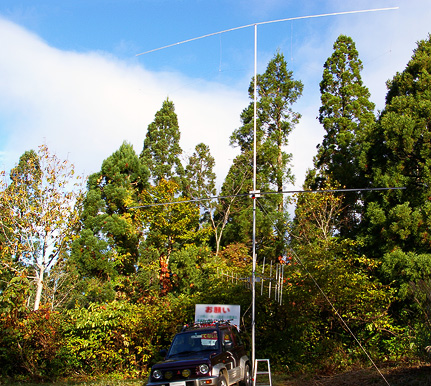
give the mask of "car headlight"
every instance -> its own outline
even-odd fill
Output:
[[[173,377],[173,372],[171,371],[166,371],[165,373],[165,377],[168,381],[169,380]]]
[[[154,379],[158,380],[162,379],[163,374],[162,373],[160,370],[155,370],[152,375]]]
[[[203,364],[199,365],[199,372],[202,374],[207,374],[209,371],[209,366],[206,364]]]
[[[185,378],[187,378],[191,375],[191,371],[188,369],[184,369],[181,374],[183,374],[181,375]]]

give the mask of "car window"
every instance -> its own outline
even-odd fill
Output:
[[[234,336],[235,341],[237,345],[243,345],[243,343],[240,336],[239,332],[234,328],[233,327],[232,332]]]
[[[223,347],[225,347],[227,343],[228,344],[233,342],[232,337],[231,331],[227,329],[223,329],[225,330],[222,330],[222,335],[221,333],[223,345]]]
[[[217,331],[210,331],[192,331],[183,333],[176,335],[173,341],[169,352],[169,356],[185,354],[192,352],[197,352],[205,350],[218,350],[219,345]]]

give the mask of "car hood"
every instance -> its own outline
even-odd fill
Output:
[[[200,352],[192,355],[182,356],[177,356],[171,357],[161,362],[159,362],[153,366],[153,369],[158,368],[164,367],[164,368],[168,367],[185,366],[189,366],[202,363],[203,361],[210,362],[210,357],[216,352]]]

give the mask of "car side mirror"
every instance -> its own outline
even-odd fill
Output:
[[[160,355],[164,358],[167,356],[168,350],[166,349],[161,349],[159,352]]]

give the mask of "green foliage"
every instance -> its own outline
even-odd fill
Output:
[[[274,190],[281,193],[285,184],[293,182],[294,178],[290,168],[291,154],[287,154],[284,150],[288,143],[288,136],[299,120],[300,114],[293,111],[291,106],[301,96],[303,87],[302,82],[294,80],[292,72],[287,69],[287,64],[282,53],[277,53],[274,58],[270,61],[264,74],[256,76],[257,90],[254,90],[254,80],[250,83],[249,92],[250,99],[253,100],[241,115],[242,126],[234,131],[231,137],[231,144],[241,149],[241,155],[235,159],[234,164],[229,173],[233,175],[226,181],[228,185],[224,188],[231,191],[229,182],[236,178],[241,181],[241,165],[253,171],[254,124],[254,94],[257,93],[256,151],[257,155],[257,172],[259,179],[256,183],[256,189],[263,191]],[[267,233],[261,235],[265,239],[265,253],[269,253],[273,256],[283,255],[286,251],[285,241],[286,225],[287,219],[284,200],[282,195],[274,195],[266,200],[265,211],[272,217],[271,221],[277,226],[271,230],[265,226]],[[240,218],[248,215],[249,202],[244,199],[237,201],[241,208],[237,211],[231,211],[230,227],[235,229],[235,240],[247,243],[246,235],[250,236],[251,229],[248,222]],[[250,178],[244,186],[249,193],[254,187]]]
[[[92,304],[87,308],[78,307],[68,311],[63,316],[61,329],[65,344],[58,354],[66,372],[77,372],[88,375],[117,373],[130,376],[146,376],[149,365],[158,351],[166,345],[176,331],[176,326],[188,319],[191,307],[190,300],[179,295],[177,299],[171,298],[159,299],[154,303],[132,304],[128,302],[116,301],[105,304]]]
[[[148,315],[143,314],[139,306],[125,303],[114,302],[105,305],[95,304],[90,304],[89,308],[77,308],[67,311],[64,318],[63,333],[67,343],[63,348],[61,355],[67,366],[83,374],[89,374],[119,371],[128,374],[139,370],[138,361],[147,360],[146,353],[143,348],[147,342],[139,342],[131,341],[135,334],[141,334],[140,339],[144,338],[143,331],[135,331],[137,325],[146,325]]]
[[[388,89],[386,104],[374,131],[367,134],[366,141],[366,173],[375,186],[386,187],[402,187],[406,189],[379,193],[371,192],[365,196],[365,213],[361,235],[367,255],[383,262],[382,267],[378,274],[382,281],[390,284],[397,294],[397,300],[391,307],[392,314],[400,324],[409,326],[414,341],[415,334],[426,336],[424,332],[429,326],[429,314],[427,310],[427,299],[424,293],[411,288],[421,288],[422,284],[428,282],[430,277],[430,263],[431,205],[430,201],[431,193],[431,137],[429,124],[431,117],[431,95],[430,91],[431,73],[431,37],[420,42],[403,73],[397,73],[393,79],[387,83]],[[419,346],[424,350],[423,341]]]
[[[271,299],[258,299],[258,347],[259,357],[274,357],[274,366],[283,367],[287,365],[292,370],[316,369],[335,370],[347,367],[357,362],[363,362],[365,357],[346,327],[347,325],[367,350],[375,357],[395,359],[405,353],[405,349],[399,349],[404,343],[399,336],[396,344],[388,347],[388,343],[402,333],[389,315],[388,310],[393,300],[393,292],[388,286],[384,286],[375,281],[369,274],[375,269],[375,262],[357,254],[358,245],[353,241],[332,239],[319,245],[314,244],[306,255],[304,250],[299,257],[294,257],[291,263],[284,268],[284,283],[283,304]],[[340,320],[340,315],[346,324]]]
[[[335,181],[343,185],[352,186],[352,184],[344,183],[359,175],[359,159],[361,136],[361,132],[370,130],[373,126],[375,120],[373,112],[374,104],[369,101],[370,94],[368,90],[362,83],[360,72],[364,69],[354,42],[350,37],[341,34],[333,45],[334,52],[327,60],[324,65],[323,78],[320,84],[322,106],[319,111],[319,120],[326,132],[322,144],[318,149],[318,154],[315,162],[317,167],[323,167],[325,177],[330,177]]]
[[[128,209],[137,205],[139,193],[147,186],[148,169],[141,163],[131,144],[124,142],[121,147],[103,162],[101,171],[90,176],[88,182],[88,189],[84,202],[84,210],[81,218],[82,229],[73,243],[71,251],[71,259],[82,279],[77,292],[80,304],[90,301],[110,301],[115,287],[121,284],[123,276],[134,274],[139,257],[139,245],[143,230],[141,225],[134,212]],[[80,294],[90,295],[85,301]]]
[[[206,247],[199,247],[194,245],[190,245],[185,248],[175,252],[171,256],[169,263],[169,267],[170,271],[173,275],[173,284],[175,292],[184,294],[201,293],[207,290],[209,286],[210,264],[210,250]]]
[[[253,190],[253,185],[251,176],[252,162],[251,153],[247,152],[236,157],[233,164],[230,169],[222,188],[222,196],[228,196],[237,191],[238,196],[231,199],[224,199],[219,207],[215,217],[220,221],[226,220],[225,228],[221,240],[221,246],[226,247],[232,243],[238,242],[248,245],[250,252],[252,245],[253,201],[249,195],[245,194]],[[288,216],[287,207],[281,212],[276,211],[280,202],[280,196],[274,195],[266,195],[259,199],[259,204],[256,210],[256,241],[258,256],[263,256],[274,259],[284,254],[285,242],[285,236],[284,231]],[[258,174],[257,179],[257,185],[262,191],[267,192],[271,190],[263,174]],[[276,228],[273,224],[277,224]]]
[[[149,168],[152,182],[157,185],[162,179],[169,180],[174,180],[176,183],[181,184],[181,180],[184,174],[184,170],[179,157],[183,153],[179,144],[180,136],[178,121],[173,102],[168,99],[163,102],[162,108],[156,113],[154,121],[149,125],[144,143],[144,147],[140,155],[140,157],[145,165]]]
[[[385,255],[383,261],[382,270],[386,275],[388,281],[397,281],[397,286],[399,289],[399,296],[404,299],[408,293],[408,285],[412,282],[417,282],[431,275],[431,255],[427,254],[418,255],[412,252],[406,253],[399,249]]]
[[[366,201],[369,244],[380,256],[398,247],[407,252],[426,253],[429,249],[430,222],[429,217],[431,207],[429,202],[431,178],[431,136],[429,128],[431,95],[429,90],[431,67],[431,38],[420,42],[405,70],[388,83],[387,103],[375,131],[368,135],[367,172],[376,186],[388,187],[392,186],[405,187],[405,190],[380,194],[369,194]]]
[[[188,201],[184,198],[175,198],[180,187],[173,181],[167,181],[162,179],[158,185],[150,187],[141,193],[141,201],[145,206],[137,212],[142,222],[147,228],[145,241],[142,246],[142,255],[147,257],[147,263],[151,262],[151,258],[159,260],[159,279],[162,293],[165,294],[172,289],[171,273],[169,270],[170,259],[173,252],[178,251],[192,244],[201,245],[206,243],[211,233],[211,228],[208,227],[204,228],[199,228],[199,209],[196,204],[188,202],[181,203],[181,201]],[[155,203],[169,203],[160,205],[151,205]],[[175,200],[179,203],[172,204]]]
[[[181,201],[188,201],[185,199],[175,197],[180,188],[175,182],[171,181],[162,180],[157,186],[152,186],[143,192],[141,196],[141,203],[149,206],[154,203],[169,203],[165,205],[158,205],[150,207],[145,207],[139,211],[139,215],[144,224],[148,227],[146,238],[146,245],[156,248],[160,253],[169,257],[172,252],[178,249],[182,246],[193,243],[199,243],[205,240],[209,235],[208,229],[199,229],[199,210],[196,204],[187,202],[182,204]],[[168,204],[177,201],[176,205]]]
[[[202,143],[201,143],[196,146],[195,151],[189,158],[184,180],[185,191],[185,195],[193,199],[197,199],[202,210],[201,221],[204,227],[209,223],[215,232],[217,229],[217,225],[214,216],[214,212],[217,205],[217,202],[211,198],[216,196],[216,189],[215,184],[216,180],[216,176],[213,170],[215,163],[215,159],[210,153],[209,147]]]
[[[364,138],[366,133],[372,131],[375,123],[374,104],[369,101],[370,94],[367,88],[362,84],[361,73],[363,66],[354,42],[350,37],[340,34],[333,46],[334,52],[325,62],[322,80],[320,84],[321,100],[322,104],[319,110],[319,121],[323,126],[325,133],[322,143],[317,146],[318,151],[314,159],[314,169],[308,173],[304,187],[314,189],[323,189],[326,183],[344,188],[361,189],[369,186],[369,181],[365,178],[362,167],[363,163]],[[338,231],[347,236],[352,232],[360,219],[358,215],[361,211],[361,192],[351,192],[343,197],[341,204],[342,211],[339,213],[336,225]]]
[[[397,249],[392,252],[385,255],[383,260],[382,269],[383,278],[395,289],[397,296],[397,301],[392,304],[392,312],[399,319],[402,324],[411,326],[412,330],[413,340],[420,356],[424,357],[426,353],[425,348],[430,345],[425,341],[429,334],[428,332],[431,327],[431,280],[431,254],[416,254],[413,252],[406,253],[399,249]]]
[[[213,170],[215,163],[215,159],[211,156],[209,147],[203,143],[201,143],[196,146],[195,151],[189,158],[187,167],[186,168],[186,192],[190,197],[197,198],[209,198],[216,195],[215,182],[216,176]]]

